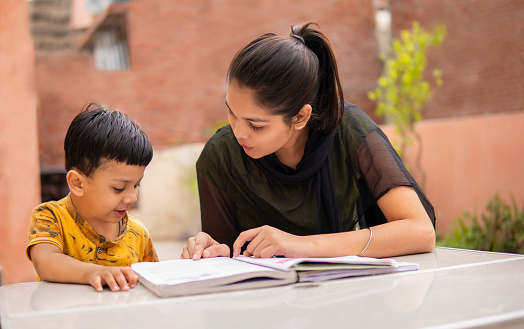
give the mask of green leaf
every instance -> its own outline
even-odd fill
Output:
[[[505,203],[499,195],[495,195],[487,204],[485,209],[480,218],[474,213],[466,213],[461,217],[455,219],[455,225],[451,234],[444,235],[439,237],[438,245],[445,246],[450,246],[468,249],[473,249],[514,253],[524,253],[524,204],[521,211],[517,206],[512,196],[512,207]]]

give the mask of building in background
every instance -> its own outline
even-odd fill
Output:
[[[430,63],[441,68],[445,75],[444,83],[424,112],[424,119],[432,119],[474,116],[498,113],[512,113],[524,111],[524,2],[519,0],[475,0],[455,1],[451,0],[435,1],[411,0],[390,0],[393,33],[397,38],[402,29],[410,29],[413,21],[417,21],[424,27],[430,28],[440,24],[445,24],[449,35],[440,48],[429,52]]]
[[[69,2],[70,17],[81,17],[92,8],[92,22],[85,25],[75,22],[73,26],[81,31],[81,35],[71,32],[65,39],[76,36],[76,46],[53,50],[40,40],[45,38],[34,31],[37,48],[37,76],[38,80],[41,141],[41,164],[44,172],[63,167],[63,153],[60,147],[68,123],[85,103],[93,101],[123,110],[134,116],[148,133],[155,147],[160,149],[187,143],[204,142],[210,135],[210,130],[226,118],[224,103],[226,72],[230,61],[238,49],[253,38],[268,31],[289,35],[290,25],[315,19],[331,38],[337,50],[341,65],[342,77],[347,98],[357,103],[373,116],[373,105],[367,98],[367,92],[373,88],[381,66],[377,56],[377,44],[375,40],[373,4],[368,1],[281,1],[277,0],[255,1],[238,0],[218,1],[199,0],[182,2],[157,0],[103,1],[79,0],[32,0],[33,9],[48,11],[50,6],[64,6]],[[56,129],[43,129],[53,125]]]
[[[446,0],[429,2],[422,0],[295,0],[206,0],[184,1],[142,0],[117,1],[105,0],[32,0],[30,4],[36,56],[40,161],[44,198],[56,198],[67,193],[63,179],[63,139],[70,121],[86,103],[94,102],[123,110],[135,118],[151,138],[156,153],[142,186],[138,216],[161,238],[181,237],[198,229],[198,200],[194,191],[193,164],[202,145],[226,117],[224,104],[226,72],[230,61],[238,49],[258,35],[269,31],[287,35],[290,25],[315,19],[331,39],[336,51],[346,100],[357,104],[375,120],[374,105],[367,97],[367,93],[375,88],[382,66],[377,54],[385,51],[387,43],[416,20],[427,30],[444,23],[449,34],[441,47],[429,51],[429,65],[442,68],[444,85],[438,88],[423,113],[424,120],[417,126],[424,139],[423,165],[428,175],[426,192],[437,211],[437,230],[446,231],[452,218],[466,211],[481,210],[489,198],[498,192],[507,199],[512,195],[520,205],[524,199],[522,147],[519,142],[524,139],[524,59],[524,3],[520,0]],[[388,134],[394,135],[391,127],[384,125]]]

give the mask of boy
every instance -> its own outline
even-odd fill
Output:
[[[40,279],[48,281],[90,284],[99,292],[103,290],[103,285],[109,286],[112,291],[127,290],[136,286],[139,279],[129,266],[133,263],[143,261],[158,261],[154,246],[147,230],[140,221],[128,215],[127,211],[137,200],[138,188],[146,167],[152,159],[153,151],[147,136],[133,120],[124,113],[107,108],[99,107],[92,109],[94,104],[89,104],[73,120],[69,128],[64,141],[66,177],[70,192],[68,196],[58,201],[53,201],[42,204],[35,209],[32,215],[26,254],[33,264]]]

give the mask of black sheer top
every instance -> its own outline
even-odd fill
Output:
[[[358,107],[346,102],[344,119],[333,135],[323,138],[311,133],[306,146],[304,158],[295,170],[280,163],[274,154],[255,160],[247,156],[236,140],[230,126],[223,127],[208,141],[196,164],[201,208],[202,229],[219,242],[231,246],[241,231],[265,225],[269,225],[295,235],[307,235],[355,230],[358,221],[360,228],[386,223],[386,220],[376,201],[391,189],[400,186],[413,187],[431,220],[435,226],[435,214],[431,204],[405,167],[386,136],[376,124]]]

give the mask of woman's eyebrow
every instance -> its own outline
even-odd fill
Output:
[[[246,117],[248,118],[242,118],[242,119],[253,122],[257,122],[266,123],[270,121],[268,120],[267,120],[259,118],[252,118]],[[235,115],[233,111],[231,109],[226,99],[225,102],[225,103],[231,114]]]

